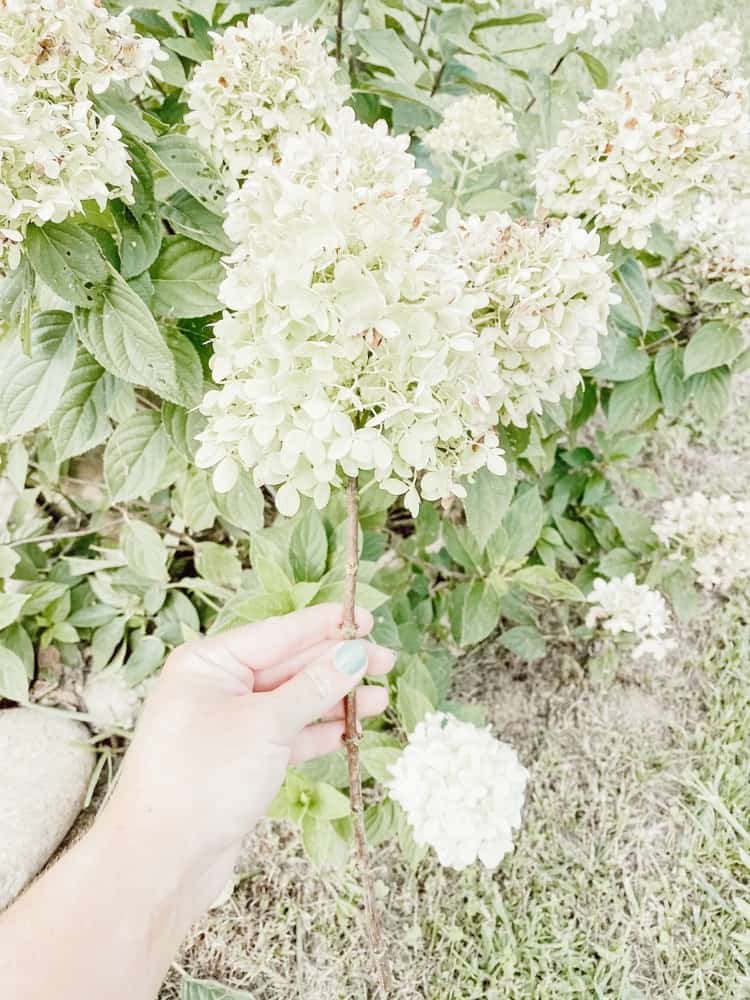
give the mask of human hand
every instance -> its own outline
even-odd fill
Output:
[[[114,793],[100,820],[115,837],[162,843],[180,881],[188,870],[196,884],[196,911],[210,903],[227,883],[243,838],[269,806],[281,784],[288,766],[339,749],[344,730],[342,698],[366,675],[382,675],[393,667],[395,653],[363,639],[341,642],[341,605],[323,604],[186,644],[172,652],[146,703]],[[381,713],[387,705],[387,690],[379,685],[357,688],[358,714],[362,717]],[[366,636],[374,624],[368,611],[357,610],[357,636]]]

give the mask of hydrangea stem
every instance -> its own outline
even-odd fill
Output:
[[[346,748],[354,841],[364,898],[365,916],[372,957],[379,985],[381,1000],[387,1000],[392,988],[392,976],[378,917],[375,898],[374,885],[365,830],[359,747],[361,732],[357,718],[355,692],[350,692],[345,699],[345,728],[344,741]],[[359,498],[356,478],[349,478],[346,491],[346,560],[345,589],[342,624],[342,632],[345,639],[353,639],[357,633],[355,620],[356,592],[359,555]]]

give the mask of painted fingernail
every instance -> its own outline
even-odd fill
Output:
[[[368,657],[366,644],[360,640],[349,640],[340,643],[335,649],[333,658],[335,667],[342,673],[352,676],[364,670],[368,662]]]

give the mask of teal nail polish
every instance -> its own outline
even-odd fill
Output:
[[[365,643],[360,640],[349,640],[340,643],[335,650],[333,658],[335,667],[342,673],[352,676],[364,670],[368,661],[367,649]]]

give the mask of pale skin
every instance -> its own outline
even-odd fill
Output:
[[[379,714],[388,702],[383,686],[358,686],[364,675],[384,675],[395,663],[392,651],[365,641],[366,664],[351,676],[335,666],[341,639],[342,606],[328,603],[181,646],[171,654],[145,706],[112,796],[87,834],[0,916],[0,983],[6,1000],[94,1000],[153,1000],[187,930],[221,893],[231,875],[244,837],[266,810],[281,786],[287,767],[338,749],[344,732],[342,697],[356,686],[359,716]],[[368,611],[357,610],[357,635],[366,636],[374,624]]]

